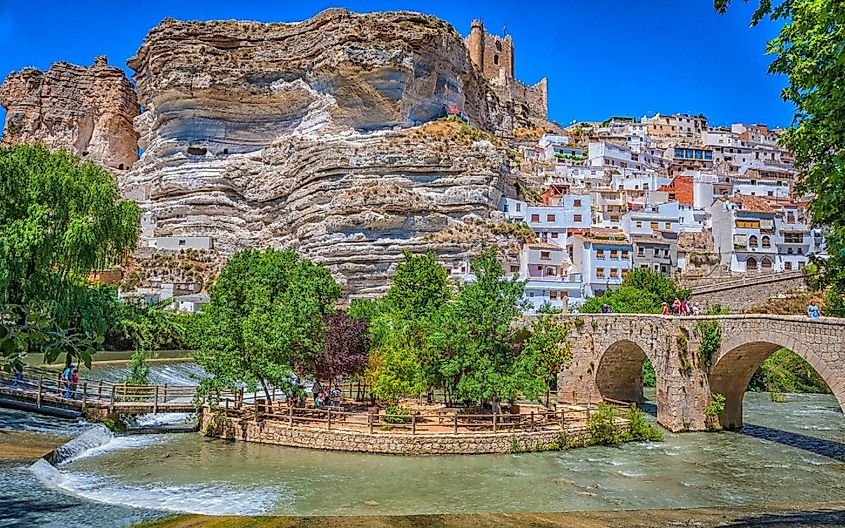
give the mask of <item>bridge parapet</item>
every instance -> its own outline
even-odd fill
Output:
[[[572,325],[568,340],[573,350],[573,360],[569,368],[558,374],[558,398],[567,402],[594,402],[604,398],[642,402],[642,363],[648,358],[654,367],[656,378],[657,417],[661,424],[673,431],[707,429],[704,410],[717,392],[726,396],[726,407],[719,419],[724,428],[742,426],[742,398],[752,375],[767,357],[779,348],[787,348],[806,360],[829,385],[841,407],[845,410],[845,319],[833,318],[810,319],[804,316],[785,316],[760,314],[679,317],[644,314],[562,314],[555,317]],[[707,323],[718,323],[720,338],[719,349],[707,355],[701,346]]]

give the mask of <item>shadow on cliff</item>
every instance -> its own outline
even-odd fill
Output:
[[[740,434],[797,448],[819,455],[827,457],[837,461],[841,463],[845,463],[845,443],[822,439],[798,433],[790,432],[752,424],[745,424],[741,429],[737,431]]]

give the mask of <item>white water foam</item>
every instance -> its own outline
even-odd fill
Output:
[[[139,415],[134,418],[134,424],[140,427],[154,427],[170,425],[175,425],[184,423],[191,419],[196,417],[196,415],[192,413],[165,413],[161,414],[147,414]]]
[[[122,436],[118,437],[102,425],[96,425],[84,433],[56,449],[50,458],[50,462],[57,466],[63,465],[86,458],[103,454],[108,452],[127,449],[137,449],[160,443],[166,439],[165,435]]]
[[[218,485],[186,486],[170,485],[159,483],[145,485],[131,486],[109,478],[83,473],[61,471],[42,458],[28,468],[44,485],[92,501],[114,505],[169,511],[173,512],[212,515],[256,515],[267,513],[279,497],[276,493],[269,490],[253,489],[236,490]]]

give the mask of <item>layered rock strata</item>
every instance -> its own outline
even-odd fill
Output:
[[[139,112],[135,91],[122,70],[108,65],[105,57],[98,57],[92,67],[78,66],[59,61],[46,71],[29,68],[9,74],[0,87],[0,103],[7,111],[2,141],[6,144],[41,141],[51,148],[63,148],[110,168],[120,170],[128,170],[138,157],[137,135],[132,124]]]
[[[130,173],[120,178],[124,194],[140,202],[146,214],[145,244],[164,237],[210,237],[223,256],[243,247],[286,247],[330,266],[349,294],[383,291],[392,268],[406,249],[415,252],[433,250],[447,263],[460,261],[476,251],[482,238],[494,238],[490,218],[506,188],[511,169],[506,145],[481,129],[495,131],[500,125],[484,78],[473,65],[460,35],[449,25],[432,17],[407,12],[364,14],[331,9],[299,24],[264,24],[252,22],[182,22],[167,20],[152,30],[130,62],[143,112],[136,120],[143,156]],[[472,126],[435,120],[451,108],[462,109]]]

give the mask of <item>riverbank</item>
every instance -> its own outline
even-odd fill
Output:
[[[182,515],[139,525],[138,528],[242,528],[258,526],[265,528],[297,528],[311,526],[326,528],[416,528],[420,527],[461,528],[471,526],[478,528],[598,528],[623,526],[627,528],[657,528],[683,526],[706,528],[721,526],[782,528],[799,526],[808,528],[817,527],[845,526],[845,503],[839,504],[784,504],[737,506],[722,508],[702,508],[667,510],[638,510],[574,512],[469,514],[429,515],[300,517],[286,516],[262,517],[218,517],[194,515]]]
[[[67,442],[72,437],[66,436],[56,436],[24,431],[12,431],[0,429],[0,462],[16,462],[35,461]]]

